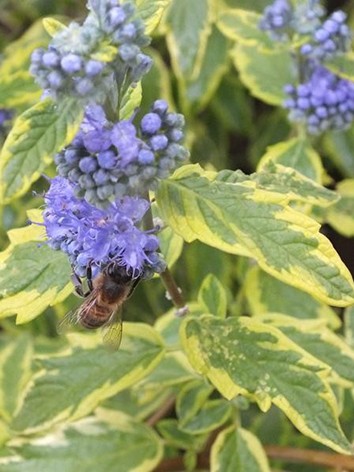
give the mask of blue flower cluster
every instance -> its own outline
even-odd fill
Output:
[[[270,36],[275,40],[282,41],[291,39],[292,31],[301,34],[306,34],[313,31],[320,23],[320,19],[324,14],[324,10],[317,0],[308,0],[300,2],[292,2],[288,0],[275,0],[273,3],[265,8],[259,24],[259,28],[269,32]]]
[[[9,109],[3,108],[1,109],[0,110],[0,135],[6,135],[8,131],[8,127],[13,117],[13,111]]]
[[[130,3],[121,4],[116,0],[91,0],[88,5],[91,10],[82,26],[73,21],[68,27],[63,26],[54,36],[47,49],[41,48],[35,50],[32,54],[30,71],[35,76],[37,83],[55,99],[68,95],[87,100],[103,103],[112,87],[136,83],[150,68],[152,63],[151,58],[141,52],[141,48],[149,43],[149,37],[144,34],[144,23],[139,19],[133,19],[135,12],[135,7]]]
[[[351,124],[354,118],[354,83],[340,78],[328,70],[321,66],[314,67],[314,69],[308,81],[301,84],[296,87],[290,85],[285,88],[290,97],[285,101],[284,106],[290,111],[289,118],[293,121],[306,123],[308,132],[312,134],[318,134],[328,129],[332,129],[336,130],[345,128]]]
[[[313,43],[306,43],[301,48],[301,53],[308,56],[322,60],[329,59],[337,54],[349,51],[352,37],[349,27],[345,23],[348,16],[342,11],[335,11],[330,17],[323,22],[319,27],[314,30],[312,37]]]
[[[155,188],[157,179],[166,178],[188,155],[186,148],[180,143],[184,137],[183,129],[184,119],[182,115],[169,112],[167,104],[164,100],[156,100],[153,105],[150,112],[143,116],[138,130],[131,121],[125,120],[114,123],[109,122],[102,107],[97,105],[87,107],[85,116],[79,132],[70,145],[54,157],[59,175],[65,177],[76,186],[77,195],[94,204],[101,206],[107,204],[111,199],[129,195],[143,194],[149,190]]]
[[[264,30],[269,32],[272,38],[276,40],[285,40],[289,38],[288,33],[288,29],[291,25],[293,17],[293,8],[291,4],[288,0],[275,0],[273,3],[265,8],[261,19],[259,25],[260,29]]]
[[[126,268],[127,274],[132,277],[144,278],[164,270],[165,265],[158,251],[159,241],[155,235],[156,227],[143,232],[140,228],[143,216],[151,208],[147,198],[149,190],[154,189],[159,179],[166,178],[189,154],[182,144],[184,119],[180,114],[169,112],[167,103],[163,100],[156,100],[137,126],[133,123],[138,109],[129,120],[119,120],[119,107],[126,95],[150,68],[152,60],[140,50],[149,43],[149,38],[145,35],[143,22],[137,17],[135,8],[130,1],[110,0],[88,0],[89,13],[82,25],[74,22],[67,27],[62,26],[54,36],[47,50],[39,49],[33,52],[31,70],[46,93],[58,100],[66,96],[81,98],[85,114],[78,133],[70,144],[54,157],[58,176],[51,181],[50,189],[45,195],[44,225],[48,236],[48,243],[52,248],[66,253],[78,275],[85,276],[90,266],[96,274],[112,262]],[[110,119],[105,115],[108,108]]]
[[[325,68],[325,61],[339,55],[349,51],[352,37],[350,30],[346,23],[347,16],[343,11],[337,10],[326,19],[322,19],[325,12],[317,0],[309,0],[291,5],[287,0],[275,0],[272,5],[266,8],[260,23],[260,28],[272,32],[274,39],[280,39],[277,24],[283,34],[286,28],[287,39],[295,38],[295,46],[298,50],[298,69],[301,82],[297,85],[289,84],[284,88],[288,97],[284,102],[284,107],[289,111],[289,120],[304,124],[310,134],[318,134],[329,129],[339,130],[348,127],[354,119],[354,108],[353,83],[338,76]],[[299,41],[299,35],[304,35],[304,41]]]
[[[159,242],[157,237],[150,233],[141,231],[137,226],[148,209],[149,205],[146,200],[135,197],[127,197],[114,201],[104,209],[100,209],[90,204],[84,199],[77,198],[74,191],[74,186],[62,177],[55,177],[52,181],[49,189],[45,196],[46,207],[43,213],[49,246],[56,250],[61,250],[67,254],[78,275],[85,276],[88,265],[94,270],[100,270],[112,262],[126,267],[127,271],[132,277],[143,277],[148,274],[147,267],[156,272],[161,272],[166,267],[158,251]]]

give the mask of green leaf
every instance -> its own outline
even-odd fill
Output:
[[[273,201],[278,204],[281,195],[289,201],[299,202],[326,207],[335,203],[339,198],[336,193],[323,187],[301,173],[290,167],[286,167],[280,164],[276,164],[270,160],[261,167],[261,170],[248,176],[241,171],[222,170],[215,179],[230,183],[242,183],[262,192],[266,191],[268,201]]]
[[[150,375],[146,376],[141,383],[142,386],[150,386],[150,388],[161,387],[166,387],[180,384],[195,378],[195,374],[188,361],[184,353],[180,351],[176,351],[174,352],[168,352],[159,364]]]
[[[250,472],[270,472],[267,457],[258,438],[248,431],[242,428],[236,428],[233,426],[222,431],[217,437],[211,449],[211,459],[210,468],[211,472]]]
[[[188,0],[173,0],[167,14],[167,27],[168,31],[166,37],[171,57],[172,64],[177,77],[183,82],[191,78],[197,74],[206,49],[207,39],[211,31],[211,9],[209,0],[200,0],[197,2],[191,2]]]
[[[193,435],[183,431],[179,428],[178,423],[176,419],[169,418],[161,420],[157,425],[157,429],[162,436],[167,444],[174,447],[181,449],[188,450],[198,450],[205,441],[206,437],[205,435]]]
[[[139,421],[143,421],[160,409],[162,405],[167,403],[173,394],[172,390],[168,388],[161,389],[160,386],[153,388],[149,385],[143,387],[140,382],[138,384],[128,389],[123,390],[113,397],[106,400],[102,403],[102,407],[112,410],[118,411],[129,415],[133,418]]]
[[[245,86],[250,90],[251,94],[269,104],[274,105],[281,105],[286,97],[284,90],[284,86],[290,83],[295,83],[296,77],[290,52],[286,50],[265,51],[256,45],[248,43],[238,43],[232,51],[232,58],[236,67],[240,73],[240,77]]]
[[[348,130],[327,132],[324,137],[325,152],[326,152],[334,163],[336,167],[338,167],[343,175],[350,177],[354,177],[354,127],[350,127]]]
[[[344,314],[344,322],[345,334],[345,338],[347,342],[350,347],[354,348],[354,306],[345,309]]]
[[[283,313],[300,320],[304,319],[317,318],[323,319],[330,326],[334,329],[338,329],[341,325],[341,321],[335,311],[324,303],[318,301],[308,294],[296,288],[286,284],[281,281],[276,279],[265,272],[258,267],[252,267],[247,273],[244,285],[244,292],[251,315],[252,314],[257,316],[265,313],[274,312]]]
[[[256,12],[239,9],[227,9],[220,15],[217,21],[217,25],[223,34],[232,40],[245,43],[258,43],[258,45],[270,50],[274,50],[274,42],[267,33],[261,30],[258,25],[262,16]]]
[[[105,42],[101,44],[100,45],[99,49],[93,53],[90,57],[95,60],[108,63],[113,61],[117,57],[118,49],[116,46],[114,46],[107,41],[105,44]]]
[[[209,101],[213,98],[222,78],[229,68],[228,59],[228,42],[222,34],[214,26],[208,39],[205,54],[201,63],[198,73],[193,76],[187,83],[185,97],[188,101],[187,105],[194,107],[194,103],[198,110],[203,109]]]
[[[243,395],[258,403],[261,410],[267,411],[272,403],[280,408],[303,434],[339,452],[350,453],[352,448],[341,430],[338,420],[338,411],[335,397],[326,379],[329,373],[328,366],[313,357],[286,337],[280,330],[246,317],[222,319],[206,315],[198,318],[187,317],[181,325],[182,343],[191,363],[198,373],[206,376],[227,400],[239,395]]]
[[[132,116],[134,112],[140,105],[142,97],[142,92],[141,81],[134,87],[130,87],[125,95],[124,94],[119,112],[120,120],[129,120]]]
[[[323,173],[323,168],[319,154],[313,149],[310,143],[306,138],[297,137],[287,141],[278,143],[268,147],[266,152],[259,162],[257,168],[258,171],[262,170],[270,161],[279,164],[296,169],[297,171],[315,181],[321,184]]]
[[[38,438],[24,440],[12,448],[16,455],[0,458],[0,467],[3,472],[17,472],[26,470],[26,472],[50,471],[59,470],[69,472],[96,470],[102,472],[109,472],[118,468],[123,471],[145,472],[154,471],[162,456],[162,445],[161,441],[152,429],[141,423],[135,422],[127,416],[116,412],[105,412],[98,412],[98,418],[89,417],[63,427]]]
[[[145,33],[149,35],[155,30],[160,21],[162,16],[167,8],[171,2],[171,0],[136,0],[136,4],[138,8],[139,15],[143,20],[145,24]]]
[[[40,369],[28,386],[22,407],[14,419],[12,426],[14,430],[28,433],[45,429],[56,423],[69,420],[71,421],[87,415],[95,409],[100,402],[133,385],[150,373],[163,358],[164,352],[161,339],[155,330],[147,325],[138,323],[124,323],[124,329],[122,345],[118,352],[110,352],[100,345],[96,347],[76,348],[73,352],[39,360]],[[87,340],[88,335],[80,335],[83,340]]]
[[[320,225],[314,220],[288,205],[289,197],[281,185],[279,191],[272,183],[268,192],[266,183],[259,188],[251,178],[238,173],[239,181],[227,182],[218,180],[218,176],[212,172],[203,172],[199,166],[184,166],[176,172],[173,177],[160,183],[156,196],[162,218],[179,234],[188,242],[198,239],[204,243],[230,253],[249,256],[255,259],[263,270],[288,284],[305,291],[325,302],[337,306],[346,306],[354,302],[354,285],[350,274],[329,241],[320,231]],[[226,176],[222,171],[219,178]],[[310,182],[307,178],[305,187]],[[288,176],[285,172],[285,182]],[[229,180],[230,175],[225,173]],[[302,175],[297,173],[296,178]]]
[[[220,282],[213,274],[209,274],[204,280],[200,288],[198,295],[198,301],[207,313],[213,314],[220,317],[225,318],[226,314],[227,306],[227,298],[226,293],[224,288]]]
[[[173,231],[170,227],[166,227],[159,233],[160,249],[163,255],[168,267],[171,268],[182,254],[184,240],[180,236]]]
[[[32,344],[30,339],[27,335],[22,335],[15,339],[6,339],[0,346],[0,389],[1,393],[0,398],[0,415],[6,422],[10,421],[18,407],[19,407],[24,388],[31,374],[32,350]]]
[[[208,400],[195,415],[188,420],[184,419],[183,423],[180,423],[180,429],[191,434],[201,434],[208,433],[216,429],[226,422],[229,419],[232,412],[232,408],[230,403],[223,399]]]
[[[36,85],[33,76],[29,73],[30,58],[34,49],[41,47],[45,47],[48,43],[48,36],[43,28],[42,21],[40,20],[32,25],[18,40],[11,43],[3,52],[0,67],[0,99],[1,107],[13,109],[20,111],[24,110],[38,101],[43,91]]]
[[[71,268],[66,255],[59,251],[53,251],[44,243],[38,243],[43,237],[43,226],[32,225],[27,227],[12,230],[7,233],[11,243],[7,249],[0,253],[0,318],[17,314],[17,324],[25,323],[36,317],[49,305],[53,305],[65,299],[72,291],[72,285],[69,281]],[[41,211],[32,211],[28,213],[32,221],[41,222]]]
[[[175,313],[175,309],[171,309],[165,314],[156,319],[155,328],[163,338],[165,343],[170,349],[174,349],[176,350],[180,348],[179,339],[179,328],[182,320],[181,317],[177,317]]]
[[[326,61],[326,67],[340,77],[354,82],[354,52],[349,52],[338,56]]]
[[[193,420],[195,416],[201,409],[212,392],[214,388],[199,379],[188,382],[183,388],[182,388],[178,394],[176,401],[176,411],[179,421],[179,427],[183,428],[184,425]]]
[[[51,99],[44,99],[22,114],[16,121],[4,144],[0,157],[0,198],[6,203],[26,193],[33,182],[39,178],[42,172],[52,161],[53,156],[67,144],[71,142],[77,132],[82,119],[82,110],[80,105],[71,99],[66,99],[58,105],[54,104]]]
[[[52,37],[66,29],[67,29],[67,26],[55,18],[48,17],[43,19],[43,26],[47,33]]]
[[[325,215],[326,221],[339,233],[347,237],[354,237],[354,214],[353,210],[354,206],[354,179],[345,179],[337,185],[336,189],[341,198],[341,199],[328,209]]]
[[[268,322],[279,329],[289,338],[315,357],[328,365],[332,369],[331,374],[335,382],[345,387],[354,387],[354,352],[342,338],[335,334],[325,326],[324,320],[302,320],[301,324],[292,318],[279,314],[266,314],[259,319],[264,322]]]

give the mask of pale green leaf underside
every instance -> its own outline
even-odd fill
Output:
[[[277,329],[250,318],[242,317],[223,320],[210,316],[185,319],[181,327],[182,343],[192,365],[201,374],[206,376],[222,395],[229,399],[241,394],[257,402],[263,411],[267,411],[272,403],[281,409],[302,433],[340,452],[347,453],[351,451],[350,445],[341,430],[337,417],[338,413],[335,397],[328,383],[325,379],[329,372],[328,367],[313,357],[294,343]]]
[[[210,468],[211,472],[270,472],[267,457],[258,438],[248,431],[242,428],[235,429],[233,426],[222,431],[217,437],[211,449],[211,461]]]
[[[0,457],[0,469],[4,472],[18,472],[26,470],[26,472],[50,471],[59,470],[69,472],[96,470],[102,472],[110,472],[119,469],[126,472],[148,472],[154,470],[162,456],[162,444],[157,435],[148,427],[141,423],[134,422],[124,415],[115,412],[111,412],[102,418],[89,417],[63,427],[38,439],[28,439],[13,448],[14,456]]]
[[[204,243],[230,253],[244,255],[255,258],[263,270],[285,282],[307,292],[325,302],[337,306],[346,306],[354,302],[354,289],[351,275],[326,237],[320,233],[320,227],[317,222],[287,205],[289,200],[283,188],[279,191],[271,184],[268,192],[267,183],[258,187],[250,177],[243,175],[241,180],[235,183],[219,180],[224,173],[215,178],[215,173],[204,172],[197,166],[185,166],[175,173],[173,178],[161,182],[156,195],[160,213],[165,221],[188,242],[198,239]]]
[[[32,183],[40,177],[41,172],[50,164],[55,153],[62,149],[66,144],[72,141],[78,129],[82,119],[82,109],[78,103],[70,99],[65,100],[59,105],[55,105],[49,98],[38,103],[18,117],[3,146],[0,157],[0,198],[6,203],[26,193]]]
[[[22,407],[12,423],[12,429],[19,431],[36,431],[65,420],[73,420],[88,415],[102,401],[133,385],[146,376],[156,367],[163,357],[163,348],[160,336],[149,326],[136,323],[124,323],[123,340],[119,352],[111,352],[101,346],[91,349],[76,349],[71,353],[40,360],[42,370],[35,376],[26,393]]]

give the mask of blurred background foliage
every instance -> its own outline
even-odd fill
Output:
[[[185,114],[192,163],[199,163],[205,168],[241,170],[247,173],[254,172],[259,161],[268,146],[287,139],[292,132],[285,110],[268,105],[252,96],[242,83],[229,55],[229,40],[223,37],[214,26],[216,50],[209,50],[211,56],[202,77],[195,71],[183,72],[173,57],[173,38],[170,33],[166,33],[166,23],[182,19],[167,17],[154,33],[149,52],[156,61],[151,73],[144,78],[142,112],[147,110],[147,104],[160,97],[166,98],[174,109]],[[214,274],[226,289],[231,311],[235,314],[247,314],[248,307],[246,298],[241,289],[250,264],[248,259],[228,255],[195,241],[183,249],[180,241],[175,241],[174,246],[179,262],[172,269],[177,281],[188,300],[194,299],[205,276],[210,273]],[[4,50],[11,42],[16,40],[39,19],[48,16],[80,20],[85,14],[85,0],[71,0],[49,1],[45,0],[0,0],[0,51]],[[313,145],[321,155],[327,176],[327,184],[331,189],[344,178],[354,178],[354,126],[348,130],[313,138]],[[263,440],[307,448],[322,448],[318,444],[299,434],[289,422],[283,421],[283,413],[273,407],[267,416],[257,415],[258,410],[254,405],[244,415],[244,427],[252,426],[252,430]],[[46,310],[43,315],[24,325],[16,326],[13,317],[0,320],[1,327],[9,333],[30,332],[37,338],[38,348],[47,352],[56,350],[61,341],[57,339],[56,321],[80,302],[72,295],[63,302]],[[157,278],[138,286],[134,296],[124,310],[124,319],[131,321],[143,321],[152,324],[156,318],[170,308],[170,302],[164,295],[164,288]],[[16,200],[2,210],[0,230],[0,250],[8,245],[7,230],[27,225],[26,209],[41,208],[43,201],[41,194],[47,187],[46,178],[40,178],[33,187],[33,192]],[[353,274],[354,270],[353,238],[341,235],[328,225],[324,225],[323,230]],[[350,437],[353,433],[352,410],[353,401],[348,394],[341,397],[343,428]],[[269,4],[269,0],[224,0],[221,4],[231,7],[249,9],[260,12]],[[354,30],[354,3],[350,1],[332,1],[324,2],[329,12],[342,8],[348,13],[349,22]],[[313,466],[287,464],[287,471],[313,472]],[[52,177],[55,173],[55,167],[49,166],[45,173]],[[336,314],[342,317],[342,309],[336,309]],[[185,26],[176,24],[176,31]],[[52,344],[48,343],[48,337],[52,339]],[[191,5],[197,0],[188,1]]]

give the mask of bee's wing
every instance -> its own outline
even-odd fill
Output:
[[[90,311],[97,295],[95,290],[93,290],[90,295],[86,297],[81,305],[77,308],[73,310],[68,312],[59,322],[57,326],[57,330],[58,334],[64,334],[70,331],[72,331],[74,326],[79,324],[81,318],[85,312]]]
[[[78,308],[78,309],[70,311],[58,322],[57,327],[57,333],[60,335],[64,334],[72,330],[74,325],[78,324],[79,320],[79,317],[78,312],[80,308]]]
[[[110,350],[115,351],[119,349],[121,343],[122,335],[122,313],[121,309],[113,311],[109,319],[102,328],[102,337],[104,345]]]

